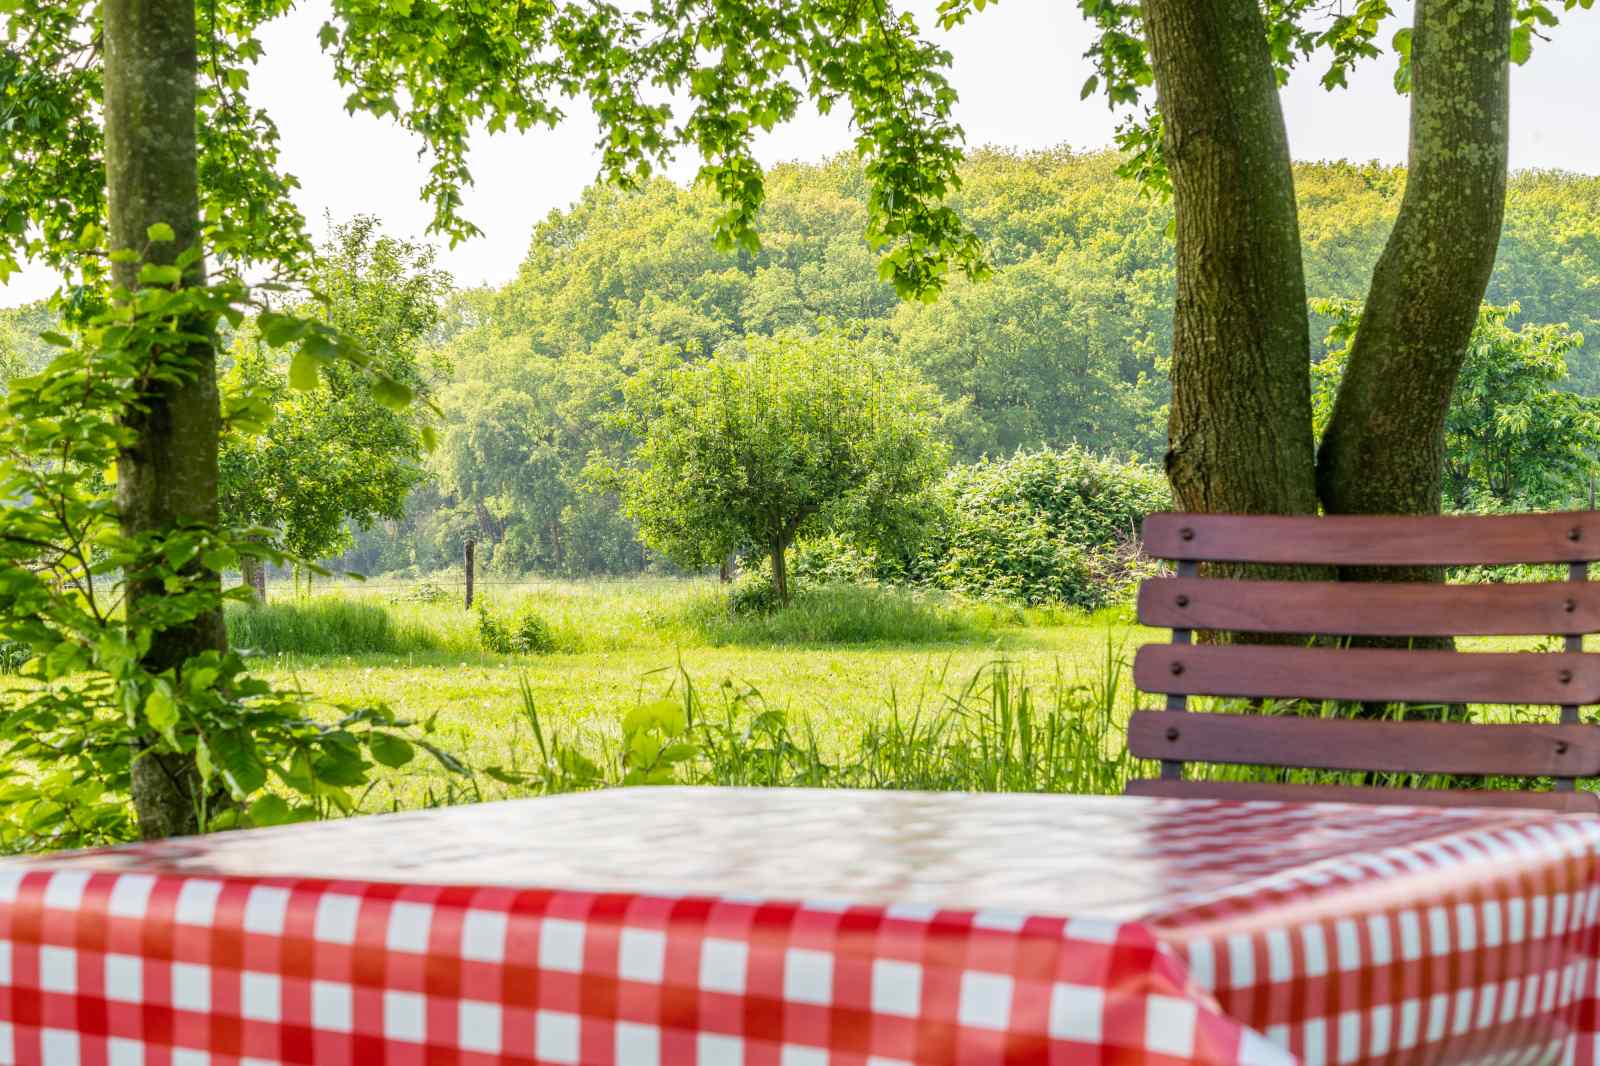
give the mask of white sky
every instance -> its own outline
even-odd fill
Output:
[[[252,97],[272,113],[282,131],[282,163],[301,180],[298,203],[319,234],[325,211],[338,221],[357,213],[377,214],[396,236],[421,237],[432,214],[417,195],[427,170],[408,135],[388,121],[345,114],[329,61],[315,43],[327,6],[320,0],[304,0],[299,9],[262,31],[266,55],[253,76]],[[970,145],[1101,147],[1109,143],[1115,120],[1100,98],[1080,102],[1078,92],[1090,69],[1083,57],[1091,31],[1068,0],[1002,0],[947,35],[932,28],[936,0],[908,0],[921,25],[954,53],[952,79],[961,96],[958,114]],[[476,183],[466,194],[466,213],[486,235],[441,253],[441,263],[462,285],[505,282],[523,258],[532,226],[552,210],[572,203],[598,170],[593,118],[581,103],[568,106],[569,118],[557,131],[476,136],[471,161]],[[1600,79],[1600,11],[1568,13],[1550,42],[1538,42],[1531,63],[1513,71],[1512,165],[1600,173],[1600,125],[1592,120]],[[1283,96],[1295,158],[1405,161],[1406,101],[1391,90],[1392,55],[1359,67],[1348,90],[1329,94],[1316,82],[1322,68],[1314,64],[1293,80]],[[823,120],[812,112],[764,137],[758,149],[762,162],[811,161],[849,147],[852,139],[842,112]],[[43,297],[58,283],[49,271],[28,268],[0,290],[0,307]],[[683,158],[673,174],[690,177],[698,161]]]

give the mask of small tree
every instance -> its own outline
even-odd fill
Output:
[[[295,389],[291,361],[251,334],[234,342],[233,365],[223,383],[229,393],[248,394],[269,405],[273,416],[264,433],[225,433],[219,456],[219,496],[223,519],[228,525],[265,527],[281,532],[282,543],[298,558],[319,559],[336,553],[349,544],[348,521],[365,528],[379,518],[400,519],[408,493],[426,477],[421,465],[427,413],[422,405],[408,405],[368,388],[361,370],[338,362],[322,369],[323,390]],[[433,249],[381,235],[377,218],[361,216],[333,228],[331,239],[315,260],[315,283],[326,302],[301,309],[361,341],[397,388],[425,393],[432,376],[419,351],[427,335],[437,324],[451,278],[433,267]],[[247,584],[264,596],[264,575],[255,559],[241,559]]]
[[[627,513],[638,522],[645,542],[685,566],[718,564],[731,550],[756,549],[770,556],[778,601],[789,602],[786,552],[799,536],[837,531],[860,543],[878,544],[907,536],[915,527],[923,492],[943,470],[949,453],[940,433],[945,410],[935,390],[908,368],[836,333],[809,337],[790,334],[768,339],[749,338],[741,351],[723,351],[711,360],[641,376],[628,387],[625,420],[642,440],[628,467],[611,471],[607,481],[621,493]]]

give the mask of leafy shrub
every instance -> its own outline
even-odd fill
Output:
[[[31,646],[24,642],[15,640],[0,640],[0,675],[12,675],[17,673],[25,662],[34,656]]]
[[[1029,604],[1059,603],[1092,610],[1119,600],[1152,566],[1138,550],[1138,528],[1145,515],[1171,506],[1170,492],[1163,473],[1146,464],[1097,456],[1075,445],[1060,451],[1019,452],[1007,460],[988,460],[952,469],[940,487],[945,513],[940,527],[918,565],[925,579],[938,586],[982,597],[1003,597]]]
[[[735,617],[768,614],[780,606],[779,596],[771,578],[770,565],[764,565],[757,569],[740,575],[733,583],[728,592],[728,612]],[[801,585],[797,579],[795,586]]]
[[[481,603],[477,610],[478,631],[480,642],[484,650],[500,654],[544,654],[556,650],[556,642],[550,626],[537,612],[525,606],[508,618],[503,618]]]
[[[459,594],[456,590],[447,586],[436,578],[429,577],[420,580],[408,586],[392,598],[396,603],[442,604],[455,601]]]

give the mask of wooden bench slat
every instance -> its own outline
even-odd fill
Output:
[[[1600,703],[1600,653],[1461,653],[1443,650],[1345,649],[1247,645],[1165,645],[1141,646],[1135,657],[1134,682],[1140,690],[1152,693],[1230,697],[1424,703],[1470,703],[1580,705]]]
[[[1128,749],[1140,758],[1316,769],[1438,774],[1575,777],[1600,775],[1600,731],[1583,725],[1533,724],[1483,724],[1353,720],[1172,711],[1140,711],[1133,715],[1128,726]]]
[[[1344,582],[1245,581],[1193,578],[1160,578],[1144,581],[1138,595],[1138,618],[1145,625],[1185,629],[1205,629],[1269,633],[1312,633],[1370,636],[1420,636],[1582,634],[1600,632],[1600,583],[1562,582],[1457,585]]]
[[[1163,798],[1204,799],[1231,801],[1327,802],[1428,806],[1477,807],[1518,807],[1577,813],[1600,813],[1600,795],[1587,791],[1556,792],[1494,790],[1443,790],[1371,788],[1356,786],[1330,786],[1269,783],[1140,779],[1129,782],[1125,791],[1130,795]]]
[[[1556,514],[1412,516],[1255,516],[1161,513],[1150,515],[1143,524],[1143,550],[1157,558],[1218,562],[1250,562],[1268,564],[1324,564],[1354,566],[1430,566],[1584,562],[1600,560],[1600,512],[1573,512]]]

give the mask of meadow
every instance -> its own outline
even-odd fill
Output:
[[[381,701],[425,730],[426,739],[473,771],[465,775],[425,757],[383,774],[359,800],[362,811],[409,808],[626,784],[669,783],[1111,793],[1155,769],[1127,755],[1123,731],[1137,698],[1128,673],[1137,646],[1168,634],[1138,626],[1126,606],[1090,613],[975,601],[944,593],[875,586],[813,586],[782,610],[732,613],[727,588],[713,580],[635,579],[491,584],[481,591],[478,610],[464,609],[457,586],[347,584],[307,596],[276,588],[267,607],[230,607],[230,637],[272,681],[298,686],[324,704],[354,707]],[[1471,784],[1442,778],[1273,771],[1247,767],[1192,767],[1189,776],[1447,787]],[[503,653],[484,650],[484,615],[497,631],[535,617],[540,651]],[[1463,650],[1536,649],[1540,641],[1464,641]],[[1339,706],[1268,705],[1254,712],[1341,714]],[[1545,709],[1473,708],[1479,719],[1539,716]]]
[[[384,702],[410,720],[431,723],[431,740],[477,771],[469,781],[423,759],[391,774],[363,800],[366,810],[498,797],[597,783],[564,772],[561,752],[577,754],[607,780],[624,780],[642,761],[624,724],[639,709],[675,705],[692,733],[699,748],[670,778],[728,780],[723,761],[780,746],[788,755],[757,783],[784,784],[825,775],[818,783],[900,787],[1116,791],[1129,770],[1119,735],[1134,696],[1123,675],[1137,645],[1152,636],[1120,608],[1094,614],[976,602],[943,594],[874,587],[812,588],[784,610],[733,615],[725,588],[713,580],[538,581],[483,587],[478,601],[491,618],[512,619],[532,611],[543,623],[548,651],[502,654],[483,649],[478,610],[466,611],[456,590],[422,583],[409,586],[345,584],[307,596],[274,586],[266,607],[230,607],[230,636],[259,672],[330,703]]]

